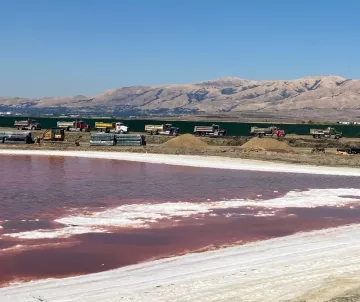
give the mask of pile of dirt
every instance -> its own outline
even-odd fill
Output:
[[[162,144],[162,146],[170,148],[179,149],[187,149],[200,150],[204,150],[208,148],[209,146],[198,138],[190,134],[183,134],[166,142]]]
[[[294,151],[286,142],[271,138],[253,138],[241,146],[241,148],[245,151],[266,151],[279,152],[283,152],[287,153],[290,152],[294,152]]]

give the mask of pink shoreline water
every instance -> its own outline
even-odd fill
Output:
[[[175,218],[152,225],[149,229],[117,228],[108,233],[89,233],[66,238],[42,239],[22,239],[7,237],[1,235],[41,229],[51,229],[59,227],[53,220],[85,209],[94,212],[127,204],[157,203],[185,201],[195,203],[210,200],[214,201],[235,198],[261,199],[268,199],[282,196],[291,190],[305,190],[311,188],[360,188],[359,184],[355,177],[292,174],[264,172],[233,171],[92,159],[76,158],[21,156],[0,156],[1,178],[0,191],[5,193],[0,197],[0,225],[4,228],[0,229],[0,286],[16,280],[26,280],[53,277],[60,277],[97,272],[152,259],[219,246],[289,235],[296,232],[360,222],[360,208],[290,208],[281,210],[273,217],[253,217],[254,210],[245,208],[217,210],[212,211],[218,216],[208,216],[197,215],[175,222]],[[250,215],[225,217],[229,213]]]

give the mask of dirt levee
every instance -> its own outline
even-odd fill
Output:
[[[180,149],[187,149],[204,150],[208,148],[209,148],[208,144],[202,141],[194,136],[190,134],[186,134],[179,136],[168,141],[161,145],[169,148]]]
[[[294,152],[294,151],[286,142],[271,138],[253,138],[241,146],[241,148],[245,151],[264,151],[283,152]]]

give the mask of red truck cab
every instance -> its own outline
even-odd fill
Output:
[[[86,125],[83,121],[76,121],[74,127],[75,125],[75,128],[80,130],[81,131],[90,132],[90,127],[87,123]]]
[[[275,132],[276,136],[279,137],[283,137],[287,134],[286,133],[285,131],[280,129],[276,129]]]

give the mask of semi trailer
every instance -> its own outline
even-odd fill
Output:
[[[145,132],[150,135],[162,135],[175,136],[179,134],[180,129],[176,127],[173,127],[172,124],[162,124],[160,125],[145,125]]]
[[[16,120],[14,123],[14,127],[18,129],[19,130],[41,130],[41,125],[38,121],[30,119],[25,120],[20,121]]]
[[[80,120],[81,121],[75,120],[77,121],[58,121],[57,124],[57,128],[61,128],[66,130],[67,131],[81,131],[90,132],[90,126],[82,121]]]
[[[338,139],[342,137],[342,132],[339,132],[335,130],[337,129],[330,127],[325,128],[327,129],[310,129],[310,135],[312,135],[314,139],[315,138],[331,138]]]
[[[99,132],[112,133],[125,134],[129,133],[129,127],[125,126],[122,122],[114,122],[110,123],[100,122],[95,122],[95,129],[99,130],[97,131]]]
[[[226,131],[226,130],[222,128],[218,125],[213,124],[212,126],[195,126],[193,132],[198,136],[225,136],[227,132]]]
[[[279,127],[274,126],[263,128],[255,126],[250,128],[250,133],[252,136],[261,137],[267,137],[265,136],[272,137],[283,137],[287,134],[286,133],[284,130],[277,128]]]

